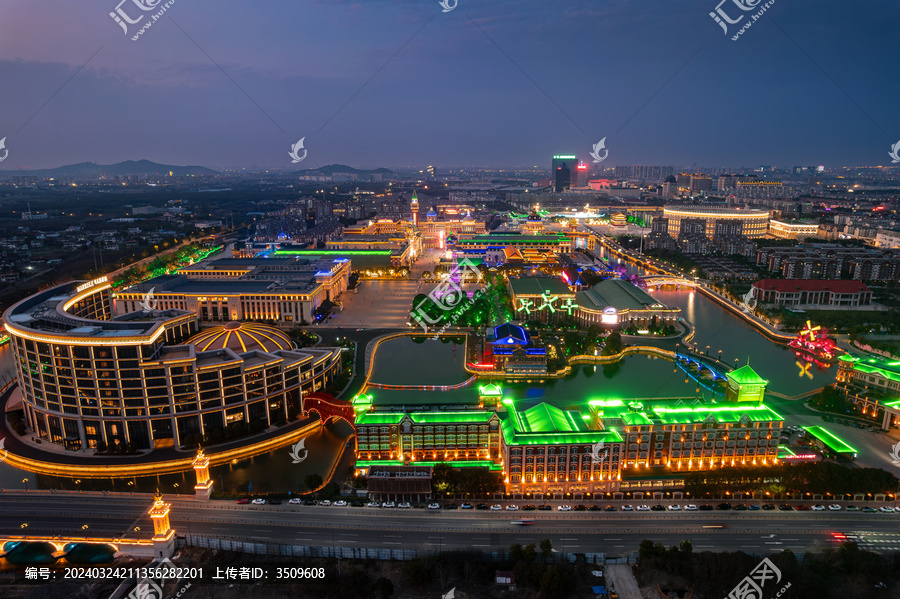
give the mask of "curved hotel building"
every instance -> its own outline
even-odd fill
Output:
[[[48,289],[16,303],[3,314],[3,323],[11,339],[26,423],[38,438],[71,449],[130,446],[137,449],[186,445],[198,434],[212,434],[236,423],[245,423],[251,432],[290,420],[303,410],[302,395],[323,387],[340,371],[340,349],[332,348],[298,350],[283,332],[265,325],[233,321],[199,332],[197,312],[176,309],[140,310],[114,316],[110,284],[103,278],[85,283],[71,282]]]
[[[706,236],[711,238],[715,236],[717,223],[740,223],[740,229],[739,234],[751,239],[763,238],[767,234],[769,222],[769,212],[765,210],[701,205],[671,205],[663,207],[663,217],[668,219],[668,234],[676,239],[681,231],[682,220],[693,219],[705,220]]]

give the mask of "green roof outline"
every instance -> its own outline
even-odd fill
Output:
[[[850,453],[857,454],[857,450],[835,435],[823,427],[819,426],[808,426],[802,428],[817,439],[823,442],[828,447],[837,453]]]
[[[736,383],[739,385],[766,385],[770,382],[761,377],[751,368],[749,364],[743,366],[726,374],[727,379]]]

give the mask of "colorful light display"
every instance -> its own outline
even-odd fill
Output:
[[[814,326],[808,320],[805,328],[799,332],[796,338],[788,343],[788,346],[797,351],[811,356],[816,359],[825,361],[834,359],[838,352],[840,351],[834,340],[828,337],[828,331],[820,326]]]

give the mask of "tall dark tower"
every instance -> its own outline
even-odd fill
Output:
[[[571,185],[571,171],[567,163],[563,163],[560,167],[557,168],[555,175],[555,191],[558,193],[570,189]]]

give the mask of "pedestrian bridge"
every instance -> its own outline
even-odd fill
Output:
[[[647,287],[676,286],[696,287],[696,283],[694,281],[681,277],[669,275],[657,275],[644,277]]]

